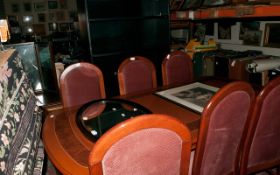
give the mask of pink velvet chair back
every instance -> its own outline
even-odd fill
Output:
[[[173,85],[184,84],[189,83],[193,81],[193,65],[192,60],[189,55],[182,51],[174,51],[167,55],[164,59],[162,63],[162,71],[163,85]]]
[[[241,161],[241,169],[240,167],[241,174],[246,174],[268,169],[280,165],[280,77],[277,77],[269,82],[263,89],[259,94],[256,99],[252,116],[250,123],[249,131],[247,133],[243,151],[243,155]]]
[[[119,67],[118,72],[118,78],[120,94],[123,95],[127,94],[141,91],[157,87],[156,73],[155,68],[152,62],[146,58],[140,56],[136,56],[134,57],[130,57],[123,61]]]
[[[235,175],[237,163],[237,155],[241,138],[247,118],[255,96],[255,92],[249,84],[244,82],[232,82],[223,87],[213,96],[208,104],[205,108],[202,114],[198,139],[194,160],[194,164],[192,172],[193,175],[224,175],[232,173]]]
[[[92,64],[88,63],[77,63],[67,67],[62,74],[60,78],[60,91],[63,107],[71,107],[79,105],[81,105],[92,100],[103,98],[105,98],[105,93],[103,75],[99,68]]]
[[[118,124],[105,133],[95,144],[89,156],[89,167],[91,175],[132,175],[158,175],[162,174],[167,175],[187,175],[191,148],[191,135],[189,129],[182,123],[176,119],[166,115],[156,114],[147,114],[130,119]]]

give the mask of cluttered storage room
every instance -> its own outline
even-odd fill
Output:
[[[280,0],[0,0],[0,174],[7,175],[156,175],[273,175],[280,174],[280,15]]]

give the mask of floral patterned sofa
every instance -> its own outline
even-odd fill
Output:
[[[44,153],[43,147],[40,136],[41,128],[42,113],[40,109],[36,104],[37,100],[25,73],[22,66],[21,59],[16,51],[12,49],[0,52],[0,135],[0,174],[5,174],[9,175],[22,174],[33,175],[41,174],[43,165]]]

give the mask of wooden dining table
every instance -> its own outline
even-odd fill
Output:
[[[85,136],[77,124],[76,119],[79,106],[66,109],[60,108],[56,110],[49,111],[44,121],[42,135],[45,148],[48,157],[54,165],[61,173],[69,175],[89,175],[88,162],[88,156],[94,145],[94,141]],[[193,149],[196,146],[201,114],[159,96],[154,93],[160,89],[151,89],[151,90],[135,94],[124,96],[116,97],[137,103],[147,108],[153,113],[164,114],[169,115],[179,120],[187,126],[191,130]],[[205,80],[203,83],[217,87],[223,86],[227,82],[222,82],[218,80]]]

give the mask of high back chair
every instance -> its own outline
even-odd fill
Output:
[[[104,83],[103,75],[100,69],[94,65],[89,63],[76,63],[67,67],[63,72],[60,78],[60,91],[62,102],[64,108],[69,107],[78,106],[76,105],[81,105],[95,99],[105,98],[105,94]]]
[[[146,58],[144,57],[138,56],[134,56],[136,57],[131,57],[124,60],[119,67],[118,72],[118,79],[119,85],[120,95],[124,95],[127,94],[141,91],[157,87],[156,73],[155,68],[152,62]]]
[[[241,156],[240,171],[242,175],[256,172],[272,168],[272,167],[280,165],[280,77],[277,77],[269,82],[257,96],[253,111],[249,129],[246,134],[246,138],[244,142],[243,155]]]
[[[197,144],[193,165],[192,174],[195,175],[226,175],[231,173],[236,174],[237,155],[242,134],[251,107],[255,96],[255,92],[249,84],[245,82],[232,82],[221,88],[211,99],[203,111],[200,126]]]
[[[193,81],[193,65],[192,60],[189,55],[182,51],[174,51],[167,55],[164,59],[161,66],[162,70],[163,85],[175,85],[180,84],[189,83]]]
[[[147,114],[130,119],[118,124],[101,136],[94,146],[89,156],[89,167],[91,175],[100,175],[104,174],[109,175],[160,175],[158,174],[171,175],[178,174],[185,175],[188,173],[188,169],[191,145],[191,134],[187,127],[176,119],[166,115],[156,114]]]

